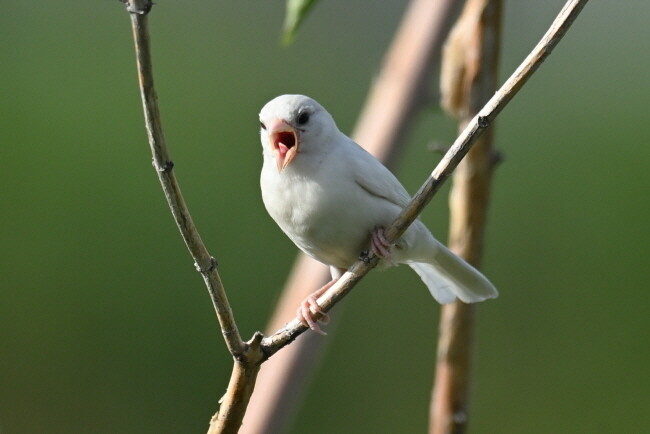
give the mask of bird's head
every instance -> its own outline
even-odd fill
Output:
[[[270,151],[275,159],[279,173],[283,170],[301,153],[306,154],[325,150],[331,138],[338,130],[334,121],[327,111],[316,101],[306,96],[300,95],[282,95],[268,102],[262,109],[259,116],[260,120],[260,131],[262,144],[265,149]]]

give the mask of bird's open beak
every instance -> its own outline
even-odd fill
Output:
[[[296,129],[285,121],[280,119],[274,119],[268,127],[269,141],[276,160],[278,171],[281,172],[295,157],[299,150],[300,143],[298,133]]]

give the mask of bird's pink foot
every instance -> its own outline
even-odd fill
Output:
[[[374,254],[379,257],[388,261],[391,261],[391,249],[393,244],[389,243],[384,234],[384,228],[379,226],[372,231],[371,236],[371,247]]]
[[[317,299],[331,287],[339,279],[332,279],[331,281],[311,294],[300,303],[296,313],[298,319],[305,325],[315,332],[322,335],[326,335],[326,333],[322,330],[318,324],[319,321],[326,325],[329,321],[329,316],[324,312],[319,304],[318,305]],[[320,315],[320,318],[315,318]]]
[[[315,296],[309,295],[300,305],[297,312],[298,319],[316,333],[323,335],[328,334],[322,330],[318,324],[318,320],[325,324],[329,322],[329,317],[318,304]],[[317,314],[321,315],[320,319],[317,320],[313,317]]]

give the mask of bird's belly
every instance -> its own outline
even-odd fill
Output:
[[[276,196],[264,197],[265,204],[269,213],[281,228],[300,249],[321,262],[340,268],[347,268],[353,264],[361,251],[368,248],[371,230],[377,225],[386,223],[379,221],[377,215],[369,205],[367,197],[362,207],[355,191],[333,188],[323,189],[320,183],[313,180],[304,179],[299,182],[284,183],[274,187],[276,192],[282,191],[282,200],[275,200]]]
[[[347,221],[340,211],[328,215],[324,213],[300,225],[295,226],[299,229],[289,235],[297,246],[307,254],[324,263],[340,268],[348,268],[357,258],[360,252],[368,247],[372,223],[361,222],[353,225],[339,224],[337,222]]]

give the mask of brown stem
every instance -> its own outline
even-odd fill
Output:
[[[461,130],[467,124],[494,92],[496,85],[500,34],[501,0],[467,0],[462,14],[451,33],[445,46],[441,78],[442,105],[449,113],[458,118]],[[476,306],[458,302],[443,306],[441,312],[435,381],[431,404],[429,433],[434,434],[464,433],[468,422],[468,407],[471,378],[471,359]],[[450,225],[449,248],[473,265],[479,267],[489,199],[491,174],[494,164],[492,143],[494,128],[493,124],[477,142],[454,172],[452,188],[450,194]]]
[[[225,394],[220,401],[219,411],[211,418],[208,434],[234,434],[238,433],[252,394],[256,384],[256,379],[264,359],[260,346],[263,335],[258,332],[253,337],[246,345],[245,357],[234,361],[232,375]]]
[[[217,433],[238,433],[244,414],[248,405],[248,401],[252,393],[252,389],[256,383],[256,378],[261,366],[258,364],[254,365],[250,365],[235,361],[233,365],[233,370],[226,394],[220,401],[220,410],[211,420],[208,434]]]
[[[450,36],[445,52],[441,82],[444,107],[459,118],[461,129],[478,121],[490,111],[496,115],[541,63],[568,29],[588,0],[572,0],[567,3],[540,42],[494,97],[481,109],[496,87],[501,0],[469,0],[458,23]],[[472,338],[475,319],[475,307],[458,302],[442,309],[435,381],[431,407],[430,434],[465,433],[468,421],[468,399],[470,382]],[[478,141],[454,174],[454,185],[450,194],[450,248],[476,266],[480,263],[492,171],[496,158],[492,146],[493,129],[491,128]],[[498,95],[505,89],[512,89],[502,99]],[[487,126],[491,119],[488,115],[484,122]]]
[[[457,302],[449,305],[445,305],[441,310],[437,362],[435,373],[435,385],[432,396],[430,415],[429,433],[433,434],[448,433],[464,433],[468,422],[468,397],[469,393],[472,343],[476,305]]]

